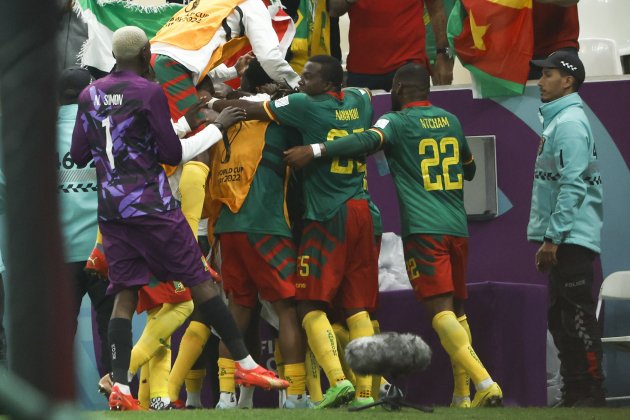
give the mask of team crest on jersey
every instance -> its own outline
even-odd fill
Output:
[[[287,96],[285,96],[274,101],[274,104],[276,108],[284,107],[285,106],[289,105],[289,97]]]
[[[173,285],[174,287],[175,293],[182,293],[186,291],[185,287],[181,282],[177,281],[173,281]]]
[[[541,155],[543,151],[545,142],[546,140],[544,136],[541,136],[541,137],[538,149],[538,155]]]

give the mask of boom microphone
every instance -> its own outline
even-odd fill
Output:
[[[403,334],[389,332],[368,337],[363,337],[350,341],[345,350],[345,359],[351,369],[359,374],[366,375],[372,374],[385,376],[390,375],[395,376],[408,373],[412,371],[426,369],[430,364],[432,352],[429,346],[419,336],[407,333]]]

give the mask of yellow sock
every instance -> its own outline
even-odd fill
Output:
[[[451,311],[444,311],[435,315],[432,321],[432,326],[440,338],[441,344],[454,362],[462,367],[471,377],[474,383],[478,384],[490,378],[489,374],[477,356],[470,344],[468,336],[465,330],[457,320],[455,314]]]
[[[147,323],[143,332],[140,338],[132,350],[129,371],[135,374],[140,367],[150,360],[177,328],[179,328],[190,315],[193,309],[193,305],[192,300],[180,303],[173,304],[165,303],[159,308],[155,308],[147,312]]]
[[[168,379],[171,366],[170,336],[164,345],[151,359],[148,364],[150,373],[149,376],[150,398],[160,397],[164,398],[168,396]]]
[[[186,388],[187,393],[200,393],[203,385],[203,381],[207,373],[205,369],[193,369],[195,370],[190,370],[186,376],[185,380]]]
[[[235,361],[231,359],[223,358],[220,357],[218,360],[218,368],[219,372],[218,374],[219,378],[220,392],[224,392],[235,393],[235,381],[234,377],[235,367]]]
[[[373,327],[368,311],[362,311],[347,318],[346,322],[348,326],[350,341],[361,337],[374,336],[374,331]],[[371,397],[372,383],[372,375],[360,375],[356,375],[356,385],[355,387],[356,391],[355,398],[367,398]]]
[[[372,397],[376,400],[379,396],[380,392],[380,387],[383,382],[387,383],[382,376],[378,375],[372,375],[372,384],[371,393]],[[380,325],[378,320],[371,320],[373,326],[374,334],[380,334]]]
[[[296,363],[294,364],[286,364],[284,367],[285,379],[289,382],[289,386],[287,390],[287,395],[301,395],[305,393],[306,381],[306,372],[304,363]]]
[[[310,400],[315,403],[320,402],[323,398],[322,387],[321,389],[320,367],[313,353],[308,346],[305,359],[306,379],[306,384],[309,394]]]
[[[454,390],[453,395],[457,397],[463,397],[470,396],[470,377],[462,366],[458,364],[452,359],[451,360],[453,369],[454,383]],[[466,331],[470,344],[472,344],[472,340],[468,323],[466,315],[457,318],[457,320],[464,329]]]
[[[172,368],[168,383],[169,396],[172,401],[179,399],[180,390],[188,374],[195,362],[200,356],[207,341],[212,331],[204,324],[196,321],[191,321],[182,338],[176,360]]]
[[[142,408],[147,409],[149,408],[150,400],[150,382],[149,384],[150,376],[150,370],[148,365],[144,365],[146,366],[140,370],[140,374],[138,392],[138,400]]]
[[[203,163],[196,161],[190,161],[183,165],[179,187],[181,195],[181,210],[183,214],[190,226],[196,239],[197,239],[199,223],[205,196],[205,186],[209,171],[208,166]]]
[[[350,341],[349,337],[349,333],[340,323],[336,323],[332,325],[335,336],[337,342],[337,346],[338,356],[341,363],[344,374],[348,380],[350,380],[356,386],[356,378],[354,372],[350,368],[345,361],[345,348]]]
[[[310,311],[304,318],[302,324],[306,332],[308,343],[319,364],[325,372],[331,386],[335,386],[338,382],[346,379],[338,356],[335,336],[329,321],[323,311]]]
[[[280,348],[278,339],[274,339],[274,357],[278,374],[281,378],[285,378],[285,367],[283,357]]]

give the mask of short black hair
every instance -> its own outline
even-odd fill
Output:
[[[409,62],[398,69],[395,75],[396,81],[402,83],[407,86],[414,86],[419,90],[428,92],[430,87],[430,78],[429,71],[423,65],[413,62]]]
[[[311,62],[321,64],[321,76],[324,81],[332,83],[337,90],[341,90],[343,82],[343,69],[340,61],[335,57],[328,55],[315,55],[307,60]]]
[[[572,74],[565,70],[561,68],[558,68],[560,74],[564,77],[568,76],[572,76],[573,78],[572,88],[574,92],[578,92],[583,82],[576,77]]]
[[[260,63],[257,59],[251,60],[247,69],[243,75],[241,79],[241,89],[247,92],[255,93],[257,88],[269,83],[273,83],[273,80],[266,72],[262,67]]]
[[[65,103],[76,103],[78,97],[82,90],[91,83],[92,79],[90,73],[85,67],[73,66],[63,70],[59,77],[57,88],[57,95],[59,100]]]

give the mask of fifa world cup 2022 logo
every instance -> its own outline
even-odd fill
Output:
[[[185,12],[189,12],[193,10],[198,7],[200,0],[194,0],[194,1],[188,4],[185,8]]]

